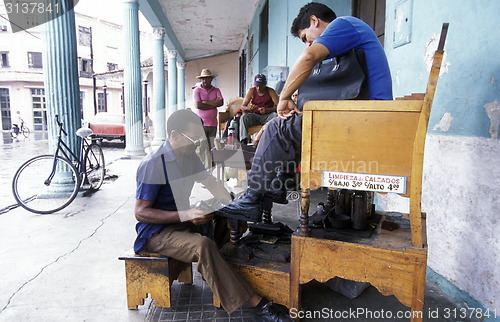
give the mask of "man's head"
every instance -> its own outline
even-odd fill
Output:
[[[201,86],[204,88],[210,88],[211,86],[212,79],[215,77],[209,69],[203,69],[200,74],[200,75],[196,77],[201,80]]]
[[[292,23],[291,31],[292,35],[301,39],[305,43],[310,46],[315,39],[320,36],[328,24],[336,18],[335,12],[327,6],[321,3],[312,2],[307,4],[300,9],[299,13]]]
[[[167,121],[167,129],[169,142],[176,154],[184,155],[195,151],[197,146],[199,146],[201,141],[204,137],[203,125],[201,118],[190,110],[178,110],[171,115]]]
[[[267,80],[265,75],[261,74],[257,74],[254,78],[254,86],[259,86],[257,87],[266,86],[267,84]]]

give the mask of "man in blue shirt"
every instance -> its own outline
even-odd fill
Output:
[[[316,64],[326,59],[341,55],[352,49],[361,49],[365,51],[369,97],[373,100],[392,100],[392,82],[388,63],[383,49],[373,30],[365,22],[353,17],[338,17],[330,8],[323,4],[312,2],[302,7],[291,28],[291,33],[302,40],[307,46],[292,68],[281,93],[277,110],[278,117],[269,122],[256,151],[251,168],[247,175],[248,189],[241,197],[221,210],[224,215],[231,218],[250,221],[261,221],[262,207],[262,200],[266,197],[276,200],[280,194],[270,189],[272,180],[276,177],[276,168],[293,169],[301,157],[302,121],[301,112],[291,97],[294,92],[305,82]]]
[[[222,256],[215,242],[211,239],[196,232],[198,226],[210,223],[214,216],[206,210],[190,206],[189,198],[195,182],[200,182],[219,200],[229,200],[230,196],[226,189],[215,180],[206,170],[195,152],[204,134],[201,118],[189,110],[180,110],[173,113],[167,121],[168,138],[158,150],[145,158],[138,167],[136,181],[137,186],[136,193],[135,216],[138,222],[136,226],[137,236],[133,247],[136,253],[144,250],[171,257],[184,262],[198,262],[197,268],[213,292],[220,300],[225,310],[230,314],[246,302],[255,308],[255,320],[260,321],[293,321],[288,316],[269,301],[255,293],[242,278],[236,274]]]

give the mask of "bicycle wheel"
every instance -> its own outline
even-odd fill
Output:
[[[96,190],[99,189],[103,182],[105,174],[105,164],[103,152],[100,146],[95,143],[91,143],[87,148],[85,152],[84,166],[85,170],[85,174],[87,181],[90,185],[92,189]]]
[[[24,208],[29,211],[40,214],[49,214],[61,210],[70,204],[75,198],[79,190],[81,182],[81,178],[77,170],[73,164],[64,158],[58,157],[54,160],[54,155],[41,155],[33,158],[24,163],[17,171],[14,176],[12,186],[14,196],[18,203]],[[54,168],[54,174],[49,182],[48,181]]]
[[[11,133],[12,138],[17,138],[19,134],[19,132],[17,132],[13,129],[12,128]]]
[[[26,127],[23,127],[22,130],[22,132],[25,138],[28,138],[30,134],[30,130]]]

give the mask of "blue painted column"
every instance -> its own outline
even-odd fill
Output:
[[[185,109],[185,71],[186,63],[181,62],[177,62],[177,77],[178,75],[177,82],[177,91],[178,109]]]
[[[126,140],[125,155],[131,157],[145,155],[143,139],[142,95],[141,80],[140,57],[139,29],[138,16],[138,9],[139,5],[137,0],[124,0],[124,26],[123,24],[124,39],[123,48],[125,48],[124,54],[125,58],[124,75],[124,93],[126,128]]]
[[[77,47],[74,10],[72,9],[66,12],[67,8],[73,7],[73,1],[60,1],[61,9],[66,13],[44,24],[43,39],[43,64],[47,113],[47,118],[49,134],[49,149],[50,153],[55,152],[55,146],[57,142],[58,130],[55,115],[59,115],[59,119],[63,122],[64,128],[68,134],[64,139],[74,153],[79,155],[80,139],[75,133],[77,129],[81,127],[80,95],[78,70]]]
[[[177,110],[177,76],[176,59],[178,52],[175,50],[168,50],[168,103],[169,115],[170,115]]]
[[[165,90],[164,52],[164,44],[165,28],[153,28],[153,45],[154,49],[153,54],[153,81],[152,114],[154,130],[154,136],[152,145],[160,145],[166,140],[166,113]]]

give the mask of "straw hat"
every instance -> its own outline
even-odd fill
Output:
[[[195,77],[199,79],[201,78],[204,78],[209,77],[213,78],[215,77],[209,69],[204,69],[200,72],[202,73],[198,76]]]

